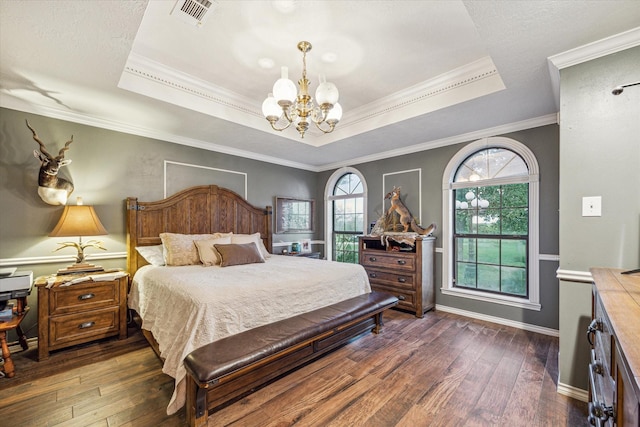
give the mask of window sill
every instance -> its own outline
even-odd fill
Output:
[[[455,289],[442,287],[441,290],[442,294],[447,295],[471,299],[510,306],[520,308],[537,311],[541,311],[541,304],[528,300],[524,300],[520,298],[511,297],[507,296],[493,295],[477,291],[454,288]]]

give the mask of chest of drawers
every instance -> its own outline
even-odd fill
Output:
[[[96,281],[88,281],[67,286],[61,286],[65,278],[60,276],[52,278],[52,284],[47,287],[49,277],[44,276],[35,280],[38,291],[38,359],[43,360],[48,358],[51,351],[108,337],[117,336],[122,340],[127,337],[126,306],[126,300],[128,276],[124,276],[114,280]]]
[[[399,298],[398,308],[415,312],[416,317],[423,317],[424,313],[435,306],[435,297],[433,263],[434,257],[434,237],[417,237],[413,250],[409,251],[390,250],[393,246],[384,245],[379,237],[360,236],[359,241],[359,260],[367,272],[372,289],[390,293]]]
[[[599,426],[621,426],[640,427],[640,276],[622,275],[621,270],[607,269],[591,269],[594,280],[593,291],[593,317],[587,332],[587,337],[591,346],[591,360],[588,371],[590,389],[589,424]]]

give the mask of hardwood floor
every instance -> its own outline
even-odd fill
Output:
[[[209,416],[209,426],[410,426],[586,426],[587,404],[556,393],[558,339],[441,312],[428,312],[423,320],[399,311],[389,311],[385,316],[385,327],[381,335],[370,334],[278,380],[247,397]],[[14,354],[16,378],[0,380],[0,425],[29,426],[185,426],[184,410],[168,417],[165,410],[173,389],[173,380],[161,372],[161,363],[137,331],[130,329],[130,338],[122,341],[113,340],[54,353],[47,362],[35,362],[36,348]]]

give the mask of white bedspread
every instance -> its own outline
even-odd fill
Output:
[[[167,410],[168,415],[175,412],[185,404],[185,371],[183,360],[192,351],[206,344],[246,330],[329,305],[371,291],[367,275],[362,266],[300,257],[272,256],[263,263],[224,267],[185,266],[181,267],[164,267],[144,266],[135,273],[128,301],[129,307],[137,311],[142,319],[142,328],[151,331],[159,344],[161,355],[165,360],[163,372],[175,378],[175,389]]]

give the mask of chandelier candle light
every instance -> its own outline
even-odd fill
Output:
[[[298,92],[294,83],[288,77],[288,67],[282,67],[281,78],[276,81],[271,92],[262,104],[262,112],[274,130],[281,131],[296,123],[296,128],[303,139],[311,120],[322,133],[331,133],[342,116],[342,108],[338,102],[339,94],[337,87],[333,83],[327,82],[324,76],[320,76],[320,83],[315,93],[316,105],[309,93],[310,83],[306,75],[306,53],[310,51],[313,46],[308,42],[302,41],[296,46],[303,54],[303,67],[302,78],[297,82],[300,88]],[[277,123],[283,119],[287,122],[283,127],[278,127]]]

